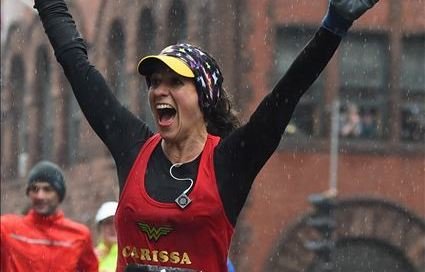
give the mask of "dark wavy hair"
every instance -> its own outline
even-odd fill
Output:
[[[214,106],[204,107],[200,104],[201,109],[204,114],[204,118],[207,124],[207,132],[213,135],[223,138],[230,134],[235,129],[240,126],[240,121],[237,116],[237,112],[233,109],[233,105],[231,95],[222,87],[220,96]]]

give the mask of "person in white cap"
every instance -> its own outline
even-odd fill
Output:
[[[114,201],[109,201],[102,204],[98,210],[95,219],[96,224],[99,234],[99,242],[97,245],[95,250],[97,254],[99,261],[99,272],[112,272],[116,271],[117,253],[118,251],[116,230],[114,224],[114,218],[118,203]]]

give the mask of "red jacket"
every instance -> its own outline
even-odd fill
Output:
[[[98,272],[98,261],[93,249],[91,237],[89,229],[85,226],[65,218],[63,212],[59,212],[51,216],[46,217],[41,216],[32,210],[26,216],[8,215],[1,216],[1,271],[49,271],[54,272],[77,271]]]

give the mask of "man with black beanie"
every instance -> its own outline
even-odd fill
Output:
[[[31,202],[31,208],[26,216],[12,215],[3,215],[0,220],[1,226],[1,271],[94,271],[98,272],[98,261],[93,249],[91,234],[87,227],[64,217],[64,213],[58,207],[65,197],[66,189],[64,176],[61,169],[54,163],[47,161],[43,161],[36,164],[29,172],[26,193]]]

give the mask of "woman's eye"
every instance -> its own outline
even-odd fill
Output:
[[[160,82],[160,80],[156,78],[151,78],[150,81],[150,85],[151,87],[155,87],[159,86]]]
[[[171,81],[172,85],[177,86],[182,85],[184,84],[182,80],[179,78],[173,78]]]

